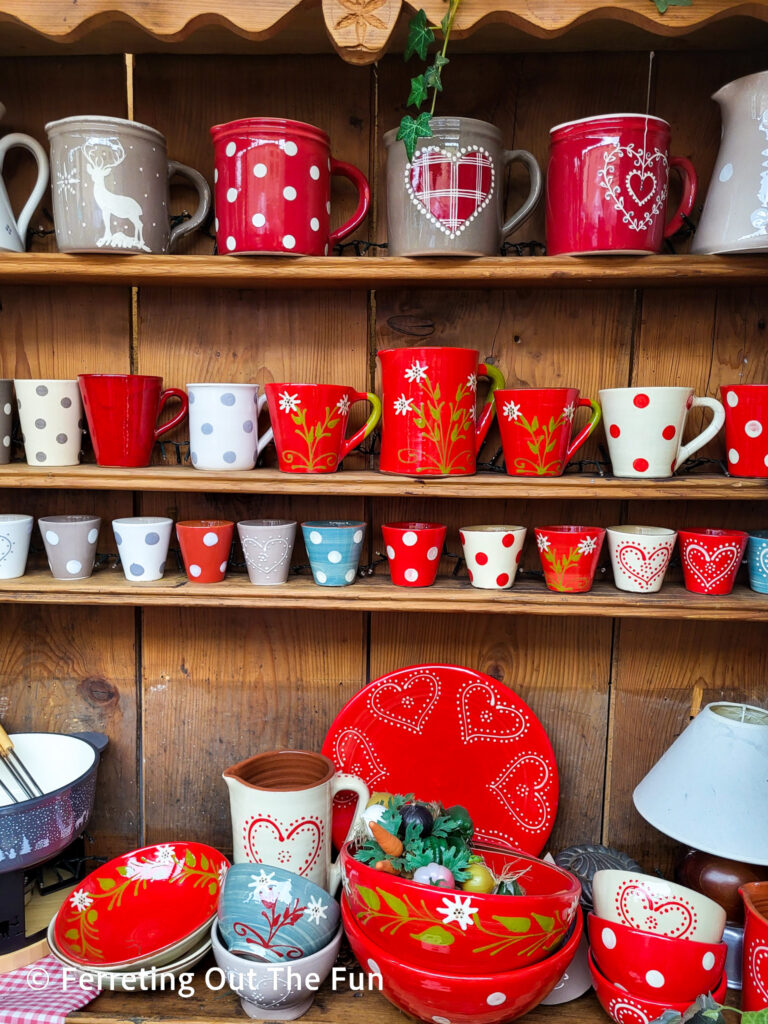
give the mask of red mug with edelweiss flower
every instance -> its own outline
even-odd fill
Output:
[[[561,476],[571,458],[593,432],[602,417],[598,403],[581,397],[577,388],[507,388],[496,391],[495,396],[498,412],[498,419],[507,473],[511,475],[534,476]],[[572,438],[573,419],[579,407],[591,408],[591,415],[587,424]]]
[[[327,473],[336,471],[340,462],[372,432],[381,415],[381,403],[376,395],[337,385],[266,383],[265,388],[280,471],[297,473]],[[350,407],[358,401],[368,401],[373,408],[365,424],[349,438],[345,437]]]
[[[591,589],[605,535],[605,528],[578,526],[551,526],[534,529],[547,588],[559,592],[586,592]]]
[[[446,347],[419,347],[383,350],[378,353],[382,371],[382,438],[379,468],[382,472],[411,475],[470,475],[476,472],[476,457],[486,437],[495,413],[494,391],[504,385],[504,377],[496,367],[479,361],[479,352],[473,349]],[[489,377],[491,385],[483,406],[478,416],[476,393],[478,377]]]

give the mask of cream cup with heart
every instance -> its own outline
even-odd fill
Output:
[[[287,581],[294,544],[297,526],[296,521],[282,519],[246,520],[238,523],[238,532],[251,584],[265,586],[282,584]]]
[[[669,528],[627,525],[610,527],[606,531],[615,584],[618,589],[635,593],[654,593],[660,590],[677,538],[677,533]]]
[[[637,930],[670,937],[709,943],[721,942],[726,922],[726,911],[713,900],[684,886],[654,876],[619,870],[600,870],[595,873],[592,884],[594,910],[597,916]]]

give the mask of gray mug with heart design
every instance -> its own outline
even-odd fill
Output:
[[[297,525],[295,521],[280,519],[265,519],[238,522],[238,533],[244,554],[250,582],[256,585],[277,585],[285,583],[289,572]]]
[[[542,190],[542,171],[532,154],[524,150],[503,150],[500,131],[490,123],[463,117],[433,117],[430,121],[433,137],[418,139],[412,160],[408,160],[404,144],[393,130],[383,135],[387,153],[387,199],[388,251],[390,255],[403,256],[461,255],[466,256],[498,255],[503,240],[530,216],[540,199]],[[530,192],[522,205],[505,223],[504,218],[504,182],[506,167],[517,160],[525,165],[530,177]]]

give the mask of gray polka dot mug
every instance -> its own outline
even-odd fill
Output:
[[[112,521],[113,531],[125,577],[128,582],[147,582],[160,580],[164,573],[173,521],[169,518],[142,516],[116,519]]]
[[[77,380],[33,379],[15,379],[14,384],[27,462],[32,466],[44,467],[77,465],[79,461],[84,425],[82,402]]]
[[[0,379],[0,464],[10,463],[11,457],[12,407],[13,384],[12,380]]]
[[[255,384],[231,383],[190,383],[186,385],[189,398],[190,456],[193,467],[200,470],[252,470],[262,450],[273,438],[271,426],[260,438],[258,428],[258,418],[267,400],[265,395],[259,395],[259,386]]]

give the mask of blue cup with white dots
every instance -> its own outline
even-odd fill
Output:
[[[366,523],[358,521],[309,521],[302,524],[303,536],[315,583],[322,586],[344,586],[354,583],[356,577],[366,530]]]
[[[190,457],[194,469],[217,471],[253,469],[262,450],[273,438],[271,426],[259,437],[258,418],[266,402],[266,395],[259,395],[259,385],[236,383],[190,383],[186,385],[189,402]]]
[[[768,529],[749,532],[747,550],[747,560],[750,588],[760,593],[768,593]]]
[[[160,517],[129,517],[112,520],[112,525],[120,559],[126,580],[134,583],[157,581],[163,577],[173,522],[170,518]]]

